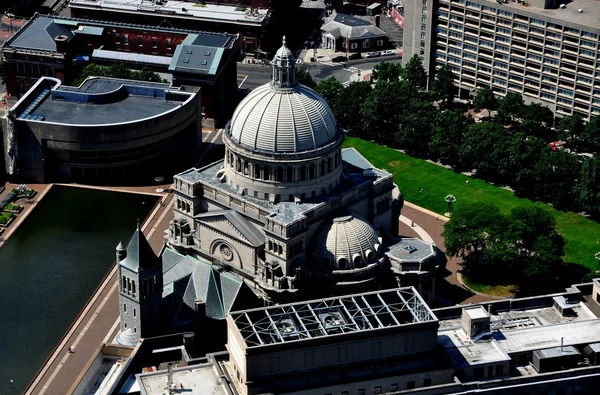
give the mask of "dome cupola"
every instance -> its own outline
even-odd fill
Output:
[[[273,71],[272,86],[276,88],[292,88],[297,85],[295,77],[295,59],[293,55],[286,45],[286,40],[284,35],[282,46],[276,53],[272,63]]]

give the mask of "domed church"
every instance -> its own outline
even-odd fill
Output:
[[[208,262],[216,269],[236,277],[257,295],[270,303],[353,292],[399,285],[413,285],[402,279],[402,254],[409,250],[397,247],[398,221],[403,199],[390,173],[373,167],[357,150],[341,148],[344,136],[329,106],[319,94],[296,81],[294,57],[283,39],[283,44],[273,57],[271,82],[254,89],[238,106],[223,133],[225,158],[200,169],[193,168],[174,176],[174,217],[165,236],[168,250]],[[410,247],[421,251],[413,255],[417,262],[418,282],[423,283],[425,263],[436,261],[432,245],[415,240]]]

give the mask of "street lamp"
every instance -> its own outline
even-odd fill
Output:
[[[155,179],[156,183],[157,181],[158,187],[156,190],[157,193],[162,193],[164,192],[164,188],[163,190],[160,185],[164,181],[164,177],[160,176],[159,176],[155,177]]]
[[[447,204],[448,210],[448,216],[450,216],[453,203],[456,202],[456,198],[454,195],[450,194],[448,194],[444,199]]]
[[[5,13],[5,15],[8,19],[9,17],[9,21],[11,36],[13,32],[13,27],[12,22],[15,17],[15,15],[11,13]]]

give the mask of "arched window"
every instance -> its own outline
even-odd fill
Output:
[[[315,167],[314,163],[311,163],[309,167],[309,179],[314,179],[315,177]]]
[[[136,285],[135,281],[132,281],[132,293],[135,297],[136,291]]]
[[[360,267],[362,262],[362,258],[358,255],[356,256],[355,256],[353,260],[353,264],[354,268],[356,268]]]
[[[272,241],[269,240],[268,243],[268,250],[271,251],[273,250],[273,245]]]
[[[281,244],[279,244],[278,247],[278,251],[279,255],[283,254],[283,248]]]
[[[126,278],[123,274],[122,279],[122,291],[125,291],[127,287]]]
[[[293,182],[294,180],[294,171],[292,167],[290,166],[287,167],[286,181],[289,182]]]
[[[247,161],[244,161],[244,175],[249,175],[249,166]]]
[[[320,175],[323,176],[325,175],[325,166],[326,162],[324,161],[322,161],[320,165]]]
[[[338,261],[338,265],[339,269],[346,269],[347,265],[347,259],[343,258],[340,258]]]
[[[263,171],[263,180],[269,180],[270,178],[270,167],[266,166],[264,166]]]
[[[177,208],[180,209],[181,209],[181,200],[177,199]]]
[[[300,169],[300,181],[305,181],[306,179],[306,166],[304,165],[302,165]]]
[[[237,158],[236,161],[236,170],[237,172],[241,172],[241,162],[240,158]]]
[[[278,182],[282,182],[283,180],[283,166],[282,168],[281,166],[277,168],[276,173],[276,181]]]
[[[254,168],[254,178],[260,179],[260,174],[261,166],[257,164],[253,166]]]
[[[328,157],[327,166],[327,171],[328,173],[332,172],[332,161],[331,156],[329,159]]]

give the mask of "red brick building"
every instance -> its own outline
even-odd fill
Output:
[[[11,95],[20,97],[42,76],[55,77],[66,83],[71,83],[77,68],[81,68],[88,61],[107,64],[124,63],[130,68],[150,67],[156,71],[175,74],[188,85],[196,85],[202,87],[202,100],[207,117],[224,118],[229,107],[235,106],[237,63],[240,54],[239,41],[236,35],[136,25],[130,24],[36,15],[16,34],[0,47],[0,52],[5,66],[7,91]],[[186,68],[174,67],[182,61],[182,45],[196,54],[210,53],[214,55],[197,59],[198,63]]]

